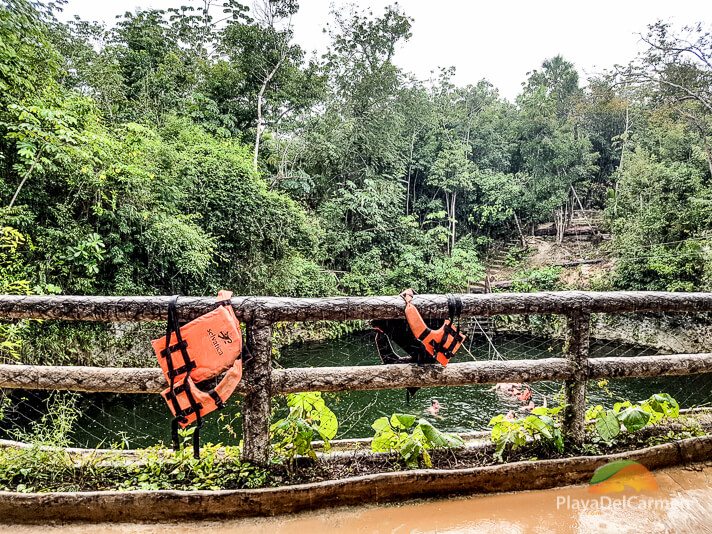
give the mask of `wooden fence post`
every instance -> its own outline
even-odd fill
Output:
[[[268,464],[270,453],[270,436],[269,432],[271,409],[271,375],[272,371],[271,346],[272,324],[259,319],[247,325],[248,330],[246,359],[244,371],[244,378],[249,391],[244,397],[243,408],[243,449],[242,458],[255,464],[264,466]]]
[[[574,378],[565,382],[565,393],[567,406],[564,419],[564,429],[566,437],[575,444],[579,444],[583,442],[585,434],[586,390],[586,371],[589,353],[590,335],[590,311],[576,311],[567,316],[568,333],[567,344],[567,358],[572,362],[574,370]]]

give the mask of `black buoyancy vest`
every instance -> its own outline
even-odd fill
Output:
[[[405,319],[392,319],[390,320],[372,320],[371,324],[376,333],[375,339],[377,351],[383,364],[431,364],[436,363],[435,358],[428,353],[421,342],[414,336],[410,327]],[[409,402],[420,388],[416,387],[406,388],[407,394],[406,398]],[[394,343],[408,355],[399,357],[391,343]]]

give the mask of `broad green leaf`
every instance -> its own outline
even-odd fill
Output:
[[[447,443],[443,436],[443,434],[430,423],[426,420],[420,419],[416,431],[420,431],[426,440],[434,447],[443,447],[447,445]]]
[[[525,426],[530,432],[533,436],[536,432],[548,439],[552,439],[552,434],[550,428],[543,420],[536,416],[530,415],[525,418],[524,422]]]
[[[407,429],[413,426],[417,418],[416,416],[408,414],[400,414],[396,413],[391,416],[390,423],[394,428]]]
[[[554,408],[550,408],[541,406],[535,408],[530,412],[534,415],[546,415],[550,416],[557,415],[565,406],[559,406]]]
[[[501,414],[499,414],[491,419],[489,423],[489,426],[493,426],[504,421],[505,421],[505,416]]]
[[[596,420],[595,427],[600,437],[607,442],[611,442],[620,432],[620,424],[614,412],[610,410],[599,415]]]
[[[637,407],[632,407],[626,409],[618,414],[618,417],[620,421],[625,427],[628,432],[635,432],[641,429],[647,425],[651,418],[650,414],[642,409]]]
[[[660,394],[654,394],[646,401],[654,411],[662,414],[666,417],[675,418],[679,416],[679,406],[676,400],[667,393],[662,393]]]
[[[384,434],[377,434],[372,440],[371,445],[371,450],[374,452],[390,452],[393,447],[393,434]]]
[[[593,420],[597,419],[599,415],[605,411],[602,405],[596,405],[587,409],[584,417],[588,420]]]
[[[621,402],[615,403],[613,409],[615,413],[619,413],[624,409],[632,407],[632,403],[629,401],[623,401],[625,402]]]
[[[334,438],[338,429],[338,421],[336,416],[329,408],[325,407],[320,412],[320,423],[318,429],[319,433],[323,439],[330,440]]]
[[[412,439],[409,439],[404,441],[401,445],[400,450],[401,457],[408,463],[414,456],[417,458],[421,449],[421,448],[416,441]]]
[[[378,432],[382,431],[386,429],[390,429],[390,425],[388,417],[385,417],[385,416],[378,419],[371,425],[373,429],[377,431]]]
[[[446,441],[444,446],[449,448],[460,447],[464,446],[464,442],[461,437],[455,434],[451,433],[441,433],[441,437]]]

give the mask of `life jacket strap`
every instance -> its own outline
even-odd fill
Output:
[[[176,417],[183,417],[194,413],[199,414],[203,407],[201,403],[196,401],[193,395],[187,380],[178,386],[167,392],[165,397],[171,401],[176,409]],[[177,396],[184,393],[189,403],[189,406],[185,408],[181,408],[179,404],[177,404]]]
[[[178,368],[170,369],[169,370],[168,374],[170,378],[175,378],[183,374],[187,374],[191,370],[196,368],[196,362],[192,360],[189,363]]]
[[[187,349],[187,342],[184,340],[175,344],[161,351],[161,356],[165,357],[169,357],[171,353],[173,353],[183,349]]]
[[[187,343],[182,337],[177,309],[177,304],[178,296],[175,295],[169,305],[165,347],[169,349],[166,355],[169,370],[175,367],[172,356],[174,346],[180,351],[184,361],[184,365],[188,366],[192,361],[187,350]],[[170,344],[171,337],[174,332],[178,343],[172,346]]]
[[[446,322],[443,326],[444,337],[439,342],[431,341],[431,345],[436,353],[440,353],[449,360],[454,355],[454,351],[458,345],[464,341],[465,337],[457,329],[453,328],[451,322]]]
[[[452,294],[447,294],[448,309],[448,313],[450,321],[453,322],[457,321],[459,327],[459,322],[460,316],[462,312],[462,301],[460,297],[456,295]]]
[[[208,393],[215,403],[217,409],[221,409],[224,407],[224,403],[215,389],[211,389]]]
[[[426,327],[421,333],[421,334],[417,336],[418,340],[422,342],[430,335],[432,331],[431,329]]]

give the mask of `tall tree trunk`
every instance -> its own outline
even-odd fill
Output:
[[[411,177],[413,156],[414,148],[414,144],[416,135],[416,131],[414,130],[411,138],[409,158],[408,163],[407,176],[407,180],[406,203],[405,214],[408,215],[410,210],[410,199]]]
[[[455,245],[455,240],[456,226],[455,215],[456,199],[457,195],[456,191],[453,191],[450,209],[451,209],[450,219],[451,229],[451,235],[450,256],[453,253]]]
[[[21,190],[29,177],[33,171],[40,158],[42,153],[42,148],[37,153],[30,167],[24,175],[11,200],[8,206],[10,208],[12,208]]]
[[[517,215],[516,212],[513,213],[520,240],[521,245],[523,249],[528,249],[528,247],[526,239],[522,231],[521,225]]]
[[[268,74],[261,85],[257,98],[257,111],[256,130],[254,147],[253,164],[254,169],[258,171],[258,161],[261,136],[263,129],[263,106],[264,94],[270,82],[283,62],[284,56],[282,56],[278,61],[274,67]]]
[[[451,254],[450,241],[451,223],[451,197],[449,192],[445,191],[444,193],[445,197],[446,208],[446,212],[448,220],[448,226],[447,253],[449,257]]]

